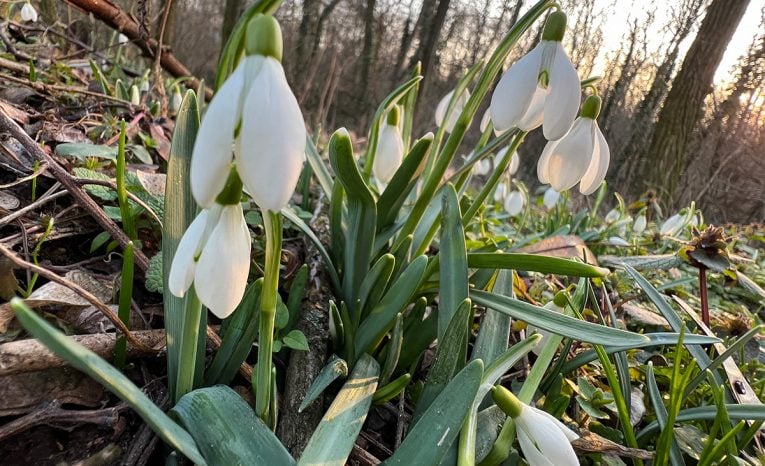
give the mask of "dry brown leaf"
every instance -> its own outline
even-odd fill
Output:
[[[41,405],[55,399],[63,404],[74,404],[91,408],[101,406],[105,398],[105,392],[102,386],[86,375],[70,367],[61,367],[40,371],[11,374],[2,376],[3,381],[0,385],[0,416],[18,415],[32,411]]]
[[[564,258],[578,258],[591,265],[598,265],[596,257],[589,249],[581,238],[573,235],[564,235],[560,236],[555,236],[546,238],[538,242],[519,249],[518,252],[523,253],[531,253]]]
[[[8,102],[4,100],[0,99],[0,111],[1,111],[20,124],[25,125],[29,123],[29,117],[27,113]]]
[[[656,313],[637,305],[629,303],[623,303],[622,308],[632,322],[647,326],[660,327],[669,329],[670,325],[664,317]]]
[[[166,180],[166,174],[156,174],[140,170],[136,170],[135,174],[143,188],[150,194],[156,197],[164,197]]]
[[[579,439],[572,441],[572,445],[577,451],[588,453],[611,453],[623,457],[634,458],[648,460],[653,459],[653,454],[645,450],[625,447],[590,431],[583,430]]]
[[[149,126],[151,136],[154,140],[156,144],[156,149],[159,154],[165,161],[169,160],[169,156],[171,145],[170,139],[166,136],[163,128],[161,125],[154,123],[150,123]]]
[[[20,200],[15,196],[9,193],[4,191],[0,191],[0,209],[4,209],[9,211],[18,208],[20,204]]]

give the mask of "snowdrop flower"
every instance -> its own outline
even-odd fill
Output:
[[[128,37],[121,33],[120,33],[117,38],[118,44],[122,45],[126,44],[129,40]]]
[[[685,221],[685,217],[679,213],[672,216],[663,222],[660,228],[660,234],[665,235],[672,236],[676,234],[681,230],[684,225]]]
[[[547,412],[525,404],[519,400],[509,391],[501,386],[495,386],[492,390],[492,397],[497,404],[515,423],[517,435],[521,450],[527,462],[532,466],[576,466],[580,464],[572,446],[570,442],[580,437]]]
[[[147,76],[145,76],[140,82],[140,92],[147,92],[150,90],[149,81]]]
[[[537,172],[540,182],[549,184],[557,191],[567,190],[580,182],[579,190],[582,194],[589,195],[596,191],[604,179],[610,162],[610,151],[607,143],[596,121],[600,108],[601,99],[596,96],[589,96],[582,107],[580,116],[574,123],[570,131],[561,139],[548,142],[538,162]]]
[[[140,93],[139,89],[136,85],[132,85],[130,89],[131,95],[130,99],[131,103],[131,104],[136,106],[140,105]]]
[[[483,176],[488,175],[491,170],[491,162],[487,159],[482,159],[475,163],[474,167],[474,171],[476,175]]]
[[[620,237],[617,236],[613,236],[606,239],[603,244],[613,246],[630,246],[630,243],[628,242],[624,239]]]
[[[488,126],[491,121],[490,108],[487,108],[482,117],[480,122],[479,129],[481,133],[484,133],[488,127]]]
[[[551,187],[549,187],[545,192],[543,198],[543,203],[545,207],[549,210],[553,209],[557,204],[560,198],[560,193]]]
[[[437,126],[445,125],[445,131],[451,133],[459,117],[468,101],[470,94],[466,88],[457,99],[453,111],[446,120],[446,113],[455,90],[451,91],[442,98],[437,107],[435,113],[435,121]]]
[[[183,97],[178,86],[174,86],[173,94],[171,100],[170,106],[173,113],[177,113],[179,111],[183,101]]]
[[[613,223],[619,220],[620,216],[621,216],[620,212],[616,209],[611,209],[613,210],[609,211],[604,220],[605,220],[606,223]]]
[[[503,180],[498,184],[494,193],[494,198],[495,202],[502,202],[507,195],[509,189],[506,181]]]
[[[645,229],[647,224],[647,220],[645,214],[640,214],[633,223],[632,230],[634,234],[639,235],[643,233]]]
[[[526,336],[530,335],[534,333],[539,333],[542,337],[531,351],[538,356],[540,354],[545,343],[550,336],[550,332],[540,328],[530,325],[528,325],[526,329]],[[543,306],[544,308],[560,313],[564,313],[564,307],[566,304],[566,299],[564,293],[557,293],[554,299]]]
[[[398,108],[394,106],[389,112],[385,123],[380,130],[377,143],[377,147],[373,163],[373,172],[376,178],[380,181],[386,183],[390,181],[401,164],[403,159],[404,146],[399,126],[399,112]]]
[[[28,0],[21,8],[21,17],[24,22],[36,22],[38,18],[38,14],[35,8],[31,4]]]
[[[519,156],[516,150],[512,155],[512,159],[511,157],[510,163],[507,169],[507,173],[511,176],[516,174],[519,168]],[[505,146],[504,148],[500,150],[497,154],[497,158],[500,159],[504,157],[509,149],[509,146]]]
[[[261,209],[279,212],[288,202],[296,186],[305,156],[306,132],[302,115],[298,102],[288,84],[281,64],[282,50],[281,28],[272,16],[260,16],[253,19],[248,26],[245,46],[247,55],[223,84],[209,104],[194,145],[190,173],[192,194],[200,206],[210,209],[226,181],[233,160],[247,192]]]
[[[230,315],[242,299],[246,287],[250,264],[251,238],[244,217],[240,201],[243,185],[233,170],[224,191],[209,209],[204,209],[191,224],[182,237],[173,259],[168,279],[168,288],[172,294],[182,298],[193,282],[198,299],[219,318],[224,318]]]
[[[504,202],[504,208],[507,213],[511,216],[516,216],[522,212],[524,207],[525,201],[523,194],[519,190],[514,190],[507,195]]]
[[[545,25],[541,42],[530,52],[509,68],[503,75],[492,96],[490,108],[495,130],[504,131],[516,126],[523,131],[530,131],[543,124],[543,135],[549,140],[557,140],[563,137],[574,122],[581,98],[581,91],[579,78],[561,43],[566,27],[566,15],[562,12],[554,12],[549,17]]]

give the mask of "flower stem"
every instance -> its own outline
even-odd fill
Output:
[[[699,269],[699,283],[700,295],[702,318],[703,323],[708,327],[710,326],[710,321],[708,299],[707,290],[706,267],[702,266]]]
[[[178,355],[179,359],[174,398],[176,402],[185,394],[193,390],[195,380],[200,379],[196,375],[198,363],[198,358],[200,354],[199,348],[199,333],[201,325],[203,313],[202,304],[197,295],[193,284],[188,292],[185,303],[185,316],[183,320],[181,332],[181,339],[178,346]]]
[[[132,299],[132,293],[134,273],[134,245],[132,241],[129,241],[123,252],[123,263],[121,277],[121,283],[119,297],[119,302],[118,315],[121,321],[129,328]],[[115,343],[114,352],[114,363],[117,368],[123,368],[126,362],[127,342],[124,336],[120,336]]]
[[[282,238],[282,223],[280,213],[265,211],[263,217],[266,236],[264,280],[261,297],[261,310],[259,326],[258,355],[256,390],[256,412],[267,425],[270,415],[269,411],[271,390],[273,335],[277,302],[280,261]]]

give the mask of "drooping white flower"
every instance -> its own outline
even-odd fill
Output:
[[[468,101],[470,94],[467,89],[461,93],[457,99],[453,110],[447,119],[446,114],[451,100],[454,94],[454,90],[451,91],[442,98],[437,107],[435,113],[435,121],[437,126],[441,126],[444,125],[445,131],[450,133],[454,128],[459,117]]]
[[[647,224],[647,220],[645,214],[640,214],[633,223],[632,230],[634,234],[639,235],[643,233],[645,229]]]
[[[626,241],[626,240],[618,236],[611,236],[604,241],[603,244],[613,246],[630,246],[630,243]]]
[[[507,213],[511,216],[515,216],[519,214],[523,211],[525,200],[523,193],[517,190],[514,190],[507,195],[504,202],[504,208]]]
[[[507,182],[504,180],[498,183],[494,193],[494,202],[503,202],[506,197],[509,190]]]
[[[135,85],[132,85],[130,89],[131,94],[130,101],[131,99],[131,104],[136,106],[141,104],[140,103],[140,92],[139,88]]]
[[[685,223],[685,217],[679,213],[670,217],[661,224],[660,230],[660,234],[663,235],[673,236],[681,230]]]
[[[261,209],[277,212],[287,204],[296,186],[305,157],[306,132],[302,115],[298,103],[287,82],[281,63],[282,38],[278,23],[271,16],[262,16],[253,20],[248,30],[258,37],[246,41],[248,54],[224,83],[213,98],[201,123],[194,147],[191,165],[191,190],[197,203],[203,207],[210,207],[225,184],[233,160],[247,192]]]
[[[480,122],[479,129],[481,133],[484,133],[488,127],[488,126],[491,121],[490,108],[487,108],[484,113],[482,117]]]
[[[193,282],[198,299],[219,318],[224,318],[231,314],[242,299],[246,287],[250,264],[251,238],[245,221],[241,205],[238,201],[236,204],[221,205],[216,203],[209,209],[203,210],[194,220],[184,234],[175,253],[168,279],[168,288],[173,295],[183,297]]]
[[[596,191],[605,178],[610,160],[610,151],[607,143],[596,121],[600,106],[600,98],[596,96],[589,96],[582,108],[581,115],[574,123],[570,131],[561,139],[548,142],[538,162],[537,171],[539,181],[550,185],[557,191],[565,191],[580,182],[579,190],[582,194],[589,195]]]
[[[510,391],[500,386],[495,386],[492,390],[492,397],[499,407],[514,420],[517,435],[521,450],[527,462],[532,466],[576,466],[580,464],[572,446],[570,442],[579,438],[579,436],[547,412],[525,404],[516,398]]]
[[[401,164],[403,160],[404,145],[400,130],[398,123],[399,119],[398,108],[394,106],[390,111],[378,135],[377,147],[373,163],[373,172],[376,178],[385,183],[390,181]]]
[[[503,75],[492,96],[490,108],[492,121],[496,130],[503,131],[516,127],[524,131],[530,131],[543,124],[544,136],[550,141],[562,138],[571,127],[578,111],[581,95],[581,91],[579,78],[561,43],[566,27],[566,15],[560,11],[550,15],[545,26],[541,42],[530,52],[510,67]]]
[[[21,17],[24,22],[36,22],[38,18],[38,14],[36,10],[28,0],[21,8]]]
[[[519,160],[519,155],[516,150],[512,155],[509,165],[507,169],[507,173],[511,176],[516,174],[519,168],[520,161]],[[502,159],[506,154],[509,149],[509,146],[505,146],[497,152],[497,159]]]
[[[489,159],[484,158],[475,163],[473,170],[476,175],[483,176],[487,175],[491,170],[491,163]]]
[[[540,333],[541,338],[531,351],[535,353],[533,354],[539,355],[545,343],[550,336],[550,332],[532,325],[528,325],[526,329],[526,336],[530,335],[534,333]],[[548,302],[543,307],[558,313],[563,313],[564,309],[562,306],[565,306],[565,300],[559,305],[554,301],[559,299],[557,294],[555,300]]]
[[[611,209],[607,214],[604,220],[605,220],[606,223],[613,223],[617,221],[621,217],[621,213],[616,209]]]
[[[183,101],[183,97],[179,88],[175,85],[173,92],[170,105],[172,113],[176,113],[179,111]]]
[[[543,203],[545,207],[549,210],[554,208],[557,204],[560,198],[560,193],[551,187],[549,187],[545,192],[543,198]]]
[[[120,33],[117,38],[118,44],[122,45],[126,44],[129,40],[128,37],[121,33]]]

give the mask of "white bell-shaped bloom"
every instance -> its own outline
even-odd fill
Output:
[[[526,329],[526,336],[530,335],[534,333],[539,333],[541,336],[541,338],[531,351],[535,354],[539,355],[545,343],[550,336],[550,332],[532,325],[528,325]],[[551,301],[546,304],[543,307],[558,313],[563,313],[564,308],[556,304],[555,301]]]
[[[476,175],[483,176],[488,175],[491,170],[491,161],[486,158],[484,158],[475,163],[473,170]]]
[[[481,133],[484,133],[488,127],[488,126],[491,121],[490,108],[487,108],[482,117],[480,122],[479,129]]]
[[[402,137],[398,125],[386,122],[382,127],[379,133],[376,151],[373,164],[373,173],[378,180],[386,183],[390,181],[401,164],[403,160],[404,147]]]
[[[604,219],[606,223],[613,223],[617,221],[618,221],[621,216],[621,213],[616,209],[611,209],[607,214]]]
[[[645,229],[647,224],[647,220],[645,214],[640,214],[635,220],[632,227],[633,234],[639,235],[643,233]]]
[[[663,222],[660,228],[660,234],[663,235],[674,236],[681,230],[684,225],[685,221],[685,217],[679,213],[672,216]]]
[[[173,113],[177,113],[179,111],[183,101],[183,97],[181,93],[179,88],[176,86],[173,91],[173,92],[170,104],[171,109]]]
[[[522,212],[524,207],[525,201],[524,194],[517,190],[514,190],[507,195],[504,202],[504,208],[507,213],[511,216],[516,216]]]
[[[566,17],[561,11],[551,14],[545,26],[542,40],[534,49],[511,66],[503,75],[492,96],[490,108],[495,130],[504,131],[516,126],[523,131],[530,131],[543,124],[544,137],[551,141],[562,138],[571,127],[577,114],[581,97],[581,91],[579,78],[561,43],[565,27]]]
[[[549,187],[545,192],[543,196],[543,203],[545,207],[549,210],[553,209],[557,204],[560,198],[560,193],[551,187]]]
[[[494,194],[494,202],[503,202],[509,191],[508,183],[504,180],[497,184]]]
[[[589,195],[596,191],[604,180],[610,161],[610,151],[607,143],[595,119],[599,110],[600,100],[597,96],[589,96],[582,109],[582,115],[577,119],[569,132],[561,139],[548,142],[538,162],[537,171],[539,181],[550,185],[557,191],[565,191],[580,182],[579,190],[582,194]]]
[[[623,247],[630,246],[630,243],[624,239],[618,236],[611,236],[604,241],[603,244],[613,246],[621,246]]]
[[[200,206],[207,208],[211,206],[225,184],[232,162],[236,160],[236,167],[247,192],[261,209],[278,212],[287,204],[295,189],[305,158],[306,130],[299,105],[287,82],[281,62],[281,33],[277,22],[271,16],[261,16],[263,29],[271,28],[279,47],[270,47],[265,41],[255,41],[255,46],[222,85],[208,106],[195,142],[191,165],[191,191]]]
[[[118,44],[122,45],[126,44],[129,40],[127,36],[121,33],[120,33],[117,38]]]
[[[140,92],[139,88],[135,85],[132,85],[130,89],[131,94],[130,101],[131,99],[131,104],[136,106],[140,105]]]
[[[499,407],[513,419],[522,453],[530,466],[576,466],[580,464],[572,446],[571,442],[579,438],[577,434],[563,424],[549,413],[523,403],[504,387],[497,386],[492,389],[492,397]]]
[[[24,22],[36,22],[38,18],[38,14],[35,8],[31,4],[28,0],[21,8],[21,17]]]
[[[447,119],[446,114],[451,100],[454,94],[454,90],[451,91],[442,98],[437,107],[435,113],[435,121],[437,126],[441,126],[444,125],[446,132],[451,132],[456,124],[469,99],[470,95],[469,91],[466,89],[460,94],[455,103],[454,109]]]
[[[508,175],[512,176],[516,174],[519,168],[520,161],[519,160],[519,155],[516,150],[512,155],[507,171]],[[503,158],[506,154],[509,149],[509,146],[506,146],[498,151],[497,156],[498,160]]]
[[[168,279],[168,289],[174,295],[182,298],[193,282],[198,299],[219,318],[224,318],[231,314],[242,299],[246,286],[250,265],[251,237],[245,221],[241,204],[237,203],[229,205],[214,204],[210,209],[203,210],[194,220],[184,234],[175,253]]]

